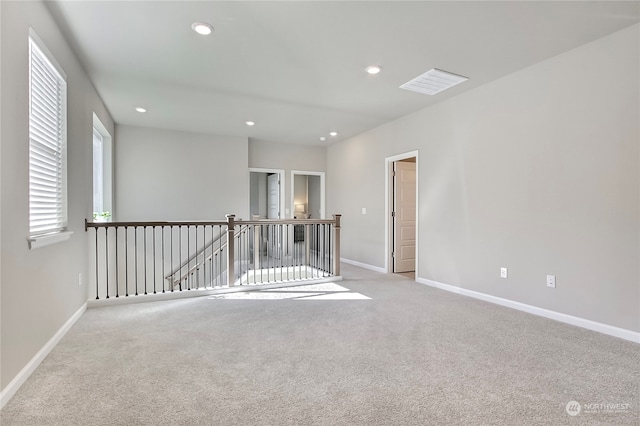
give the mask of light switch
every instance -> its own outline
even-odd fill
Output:
[[[367,209],[363,207],[362,209],[362,213],[363,215],[367,214]]]

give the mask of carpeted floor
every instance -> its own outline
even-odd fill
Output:
[[[342,283],[327,285],[89,309],[0,413],[1,425],[568,425],[589,424],[618,425],[639,424],[640,345],[417,284],[403,276],[379,274],[344,264]],[[565,410],[570,400],[580,403],[581,412],[574,417]]]

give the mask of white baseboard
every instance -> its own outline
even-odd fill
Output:
[[[637,343],[640,343],[640,333],[585,319],[553,311],[498,297],[454,286],[422,278],[417,278],[416,282],[447,291],[507,307],[539,316],[576,326]]]
[[[366,269],[381,273],[386,273],[387,271],[383,268],[368,264],[359,262],[357,261],[344,258],[340,258],[341,262],[349,264],[360,267]]]
[[[86,303],[79,308],[53,336],[37,353],[6,387],[0,393],[0,409],[4,407],[5,405],[25,382],[68,331],[88,308]]]

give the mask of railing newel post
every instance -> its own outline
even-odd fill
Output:
[[[254,271],[260,269],[260,256],[261,248],[259,227],[262,225],[253,225],[253,257]],[[252,216],[252,220],[257,221],[259,220],[260,216],[255,214]]]
[[[94,228],[95,234],[95,256],[96,288],[96,300],[99,300],[99,262],[98,241],[98,228]],[[86,224],[86,220],[85,218],[85,222]]]
[[[308,271],[308,267],[310,264],[310,241],[313,229],[313,225],[309,224],[305,224],[305,233],[304,237],[305,247],[305,259],[304,261],[305,271]]]
[[[334,254],[333,259],[334,265],[334,276],[340,276],[340,233],[341,227],[340,222],[341,218],[341,214],[334,214],[333,216],[335,223],[333,231],[334,235]]]
[[[227,222],[227,279],[229,287],[233,287],[235,279],[235,249],[234,251],[235,215],[233,214],[226,214]]]

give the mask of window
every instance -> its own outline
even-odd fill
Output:
[[[93,211],[95,216],[105,211],[104,208],[104,179],[103,166],[104,162],[103,153],[103,137],[95,127],[93,129]]]
[[[66,77],[46,48],[32,30],[29,39],[29,240],[31,248],[68,238],[59,238],[66,233],[67,219],[66,151]]]
[[[94,112],[93,117],[93,217],[94,221],[110,221],[112,216],[112,157],[112,137]]]

